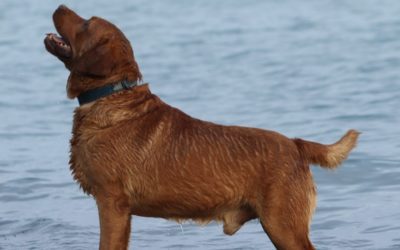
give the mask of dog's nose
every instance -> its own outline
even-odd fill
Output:
[[[62,10],[69,10],[69,9],[66,5],[63,4],[59,5],[60,6],[56,9],[59,10],[61,11]]]
[[[72,11],[66,6],[62,4],[63,5],[61,5],[54,11],[53,16],[53,20],[55,16],[58,15],[64,15]]]

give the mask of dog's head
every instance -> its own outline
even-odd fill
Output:
[[[64,63],[66,67],[70,72],[67,87],[67,93],[70,98],[74,98],[85,91],[124,80],[133,81],[138,80],[142,77],[134,57],[133,51],[129,42],[121,31],[113,24],[99,17],[93,17],[89,19],[84,19],[65,6],[61,4],[53,14],[53,19],[55,27],[60,36],[51,33],[47,35],[44,41],[46,49]]]

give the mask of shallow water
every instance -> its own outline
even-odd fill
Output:
[[[359,145],[339,170],[332,172],[312,167],[319,191],[318,206],[312,224],[311,238],[318,249],[400,249],[400,128],[399,124],[400,90],[399,74],[400,60],[400,1],[227,1],[103,1],[63,1],[84,16],[99,15],[117,24],[131,41],[146,82],[150,82],[151,89],[165,101],[196,117],[220,123],[259,127],[278,131],[290,137],[300,137],[327,143],[335,141],[349,128],[355,128],[363,132]],[[0,112],[2,119],[0,123],[0,249],[96,249],[99,237],[97,211],[93,200],[83,194],[72,180],[67,163],[72,113],[78,102],[67,100],[65,92],[67,72],[59,62],[45,51],[42,41],[45,33],[54,31],[50,15],[61,1],[1,0],[0,5],[0,77],[1,85]],[[274,249],[257,220],[251,221],[232,237],[223,235],[222,226],[214,223],[202,228],[189,222],[182,225],[159,219],[133,217],[131,249]]]

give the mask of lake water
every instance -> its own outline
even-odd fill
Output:
[[[156,1],[55,1],[1,0],[0,5],[0,116],[0,249],[98,249],[99,229],[96,206],[92,198],[85,196],[73,181],[69,171],[68,158],[72,113],[78,102],[66,99],[65,87],[68,74],[61,63],[45,51],[43,44],[45,33],[54,31],[51,16],[58,4],[64,3],[86,17],[97,15],[110,20],[123,30],[132,43],[145,80],[154,92],[168,103],[195,117],[220,123],[264,128],[278,131],[290,137],[300,137],[325,143],[335,142],[347,129],[354,128],[363,132],[358,146],[341,168],[333,172],[312,166],[318,188],[318,205],[311,228],[311,238],[318,249],[400,249],[400,1],[264,1],[260,0]],[[188,222],[181,225],[161,219],[135,217],[132,221],[131,249],[274,249],[257,220],[248,223],[232,237],[222,234],[222,225],[212,223],[204,228]]]

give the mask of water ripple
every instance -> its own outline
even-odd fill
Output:
[[[318,190],[318,206],[311,227],[311,237],[318,249],[379,249],[392,250],[400,248],[400,155],[400,112],[400,87],[399,83],[400,47],[398,40],[400,33],[400,1],[343,1],[339,4],[333,1],[211,1],[104,1],[43,0],[40,4],[26,0],[2,0],[0,4],[0,40],[2,92],[0,111],[2,118],[0,125],[0,249],[97,249],[99,233],[96,205],[92,198],[82,194],[70,175],[68,160],[72,113],[77,103],[66,98],[65,89],[68,73],[64,66],[46,52],[43,46],[44,33],[55,31],[50,16],[59,3],[67,4],[86,17],[97,15],[111,20],[121,27],[134,46],[135,53],[146,82],[150,82],[152,91],[168,103],[181,109],[195,117],[220,123],[259,127],[278,131],[291,137],[298,137],[328,143],[335,142],[348,128],[356,128],[363,132],[358,146],[343,165],[334,172],[312,167]],[[157,219],[134,217],[131,248],[150,249],[274,249],[257,220],[249,222],[233,237],[224,237],[220,225],[212,223],[204,228],[190,224],[178,225],[172,222]]]

